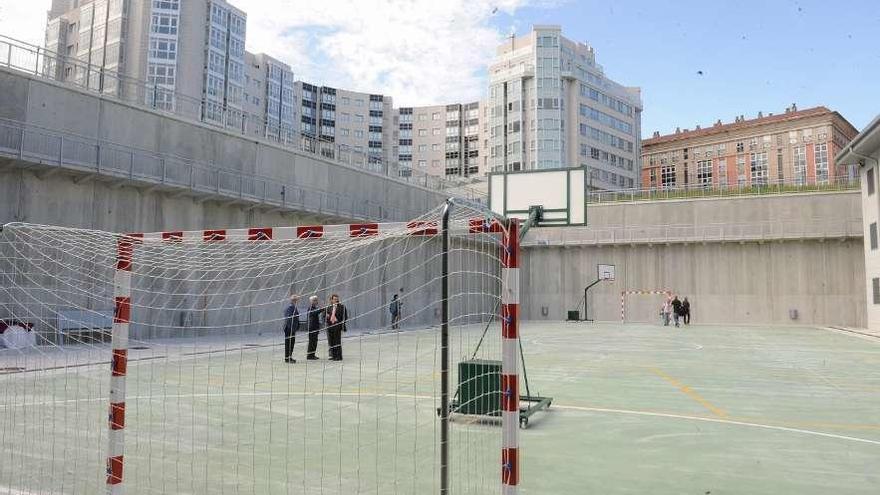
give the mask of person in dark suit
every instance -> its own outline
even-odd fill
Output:
[[[685,297],[682,302],[683,322],[686,326],[690,324],[690,303],[687,297]]]
[[[331,295],[329,303],[325,310],[325,315],[324,319],[327,326],[327,337],[329,349],[330,360],[339,361],[343,360],[341,342],[342,332],[347,331],[346,324],[348,318],[347,309],[339,301],[339,296],[335,294]]]
[[[299,329],[300,323],[297,303],[299,299],[298,295],[294,294],[290,296],[290,305],[285,309],[284,316],[284,325],[283,329],[285,338],[284,345],[284,361],[288,363],[293,363],[297,362],[292,357],[295,340],[295,334]]]
[[[392,298],[391,302],[389,306],[389,310],[391,315],[392,329],[399,329],[399,326],[401,318],[401,314],[402,304],[399,298],[398,294],[395,293]]]
[[[307,350],[307,360],[315,360],[319,359],[315,354],[317,349],[319,333],[321,329],[321,318],[323,310],[318,303],[319,299],[315,294],[309,298],[310,305],[308,309],[307,316],[308,343]]]

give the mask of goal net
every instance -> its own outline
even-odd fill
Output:
[[[621,291],[620,296],[620,317],[622,323],[631,322],[654,323],[661,322],[661,311],[664,303],[672,297],[672,291],[664,288],[658,289],[632,289]]]
[[[516,335],[518,276],[512,268],[517,260],[516,226],[465,204],[448,204],[412,221],[401,223],[287,227],[126,234],[27,224],[6,224],[0,234],[0,322],[33,335],[35,344],[0,348],[0,493],[245,493],[475,493],[510,492],[518,482],[516,427],[509,424],[518,409],[516,359],[501,356],[515,347],[506,342]],[[450,414],[463,406],[458,386],[460,362],[475,360],[499,364],[473,379],[490,385],[468,388],[467,402],[482,404],[462,415]],[[503,419],[502,429],[484,418]],[[444,230],[444,208],[448,207],[448,230]]]

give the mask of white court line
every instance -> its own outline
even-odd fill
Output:
[[[880,336],[875,336],[855,331],[852,331],[839,328],[831,327],[816,327],[826,331],[835,333],[846,336],[853,337],[872,342],[876,343],[880,343]]]
[[[565,410],[666,418],[688,420],[742,426],[822,437],[863,443],[880,446],[880,441],[856,437],[796,428],[716,418],[645,411],[553,404],[551,408]],[[194,394],[181,394],[161,396],[140,396],[128,397],[129,401],[140,400],[186,398],[231,397],[296,396],[309,395],[313,396],[344,397],[354,397],[361,396],[399,398],[419,400],[435,400],[435,397],[422,395],[367,392],[341,392],[332,393],[310,392],[293,392],[253,392],[218,394],[214,393]],[[82,402],[107,401],[106,396],[86,399],[70,399],[59,401],[46,401],[42,403],[30,403],[25,406],[45,405]],[[0,404],[0,409],[5,409],[9,407],[24,407],[19,404]]]
[[[562,405],[555,404],[551,407],[566,410],[573,410],[587,412],[593,412],[658,417],[677,419],[681,419],[744,426],[772,430],[796,433],[864,443],[880,446],[880,441],[848,436],[795,428],[762,424],[724,419],[675,414],[644,411],[587,407]]]

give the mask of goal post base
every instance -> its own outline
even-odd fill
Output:
[[[461,416],[478,417],[490,420],[495,418],[500,419],[504,409],[502,405],[505,400],[503,396],[503,381],[501,371],[501,361],[480,359],[472,359],[459,362],[458,385],[454,398],[449,402],[449,413]],[[552,403],[553,398],[527,394],[519,395],[518,420],[520,428],[526,428],[529,423],[529,418],[539,411],[548,409]],[[438,415],[443,410],[438,407]]]

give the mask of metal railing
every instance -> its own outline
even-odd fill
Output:
[[[398,163],[346,146],[300,134],[297,129],[248,114],[240,108],[211,102],[198,96],[189,95],[141,80],[122,75],[116,72],[15,39],[0,34],[0,65],[38,77],[69,85],[132,105],[192,120],[231,132],[262,140],[303,153],[310,154],[347,166],[362,169],[407,183],[434,190],[443,190],[454,186],[465,194],[469,194],[459,181],[428,174],[410,167],[401,167]]]
[[[524,246],[563,246],[621,244],[653,244],[703,242],[774,241],[785,240],[810,239],[863,238],[863,226],[860,219],[845,219],[835,218],[809,218],[802,221],[778,220],[744,223],[675,224],[650,226],[592,227],[576,229],[560,229],[550,228],[531,231],[523,243]]]
[[[735,184],[724,186],[705,186],[695,185],[676,187],[661,187],[617,190],[613,191],[593,191],[588,193],[588,203],[624,202],[715,197],[749,196],[777,194],[842,191],[859,189],[860,183],[858,178],[840,177],[835,179],[824,181],[797,181],[788,179],[781,181],[770,181],[760,184]]]
[[[347,218],[383,221],[408,219],[412,213],[371,200],[357,200],[349,196],[236,171],[217,167],[208,163],[190,160],[169,154],[160,154],[110,142],[49,130],[18,122],[0,119],[0,155],[26,162],[35,163],[47,169],[54,168],[187,191],[194,195],[216,196],[231,201],[239,201],[288,210],[295,210]]]

